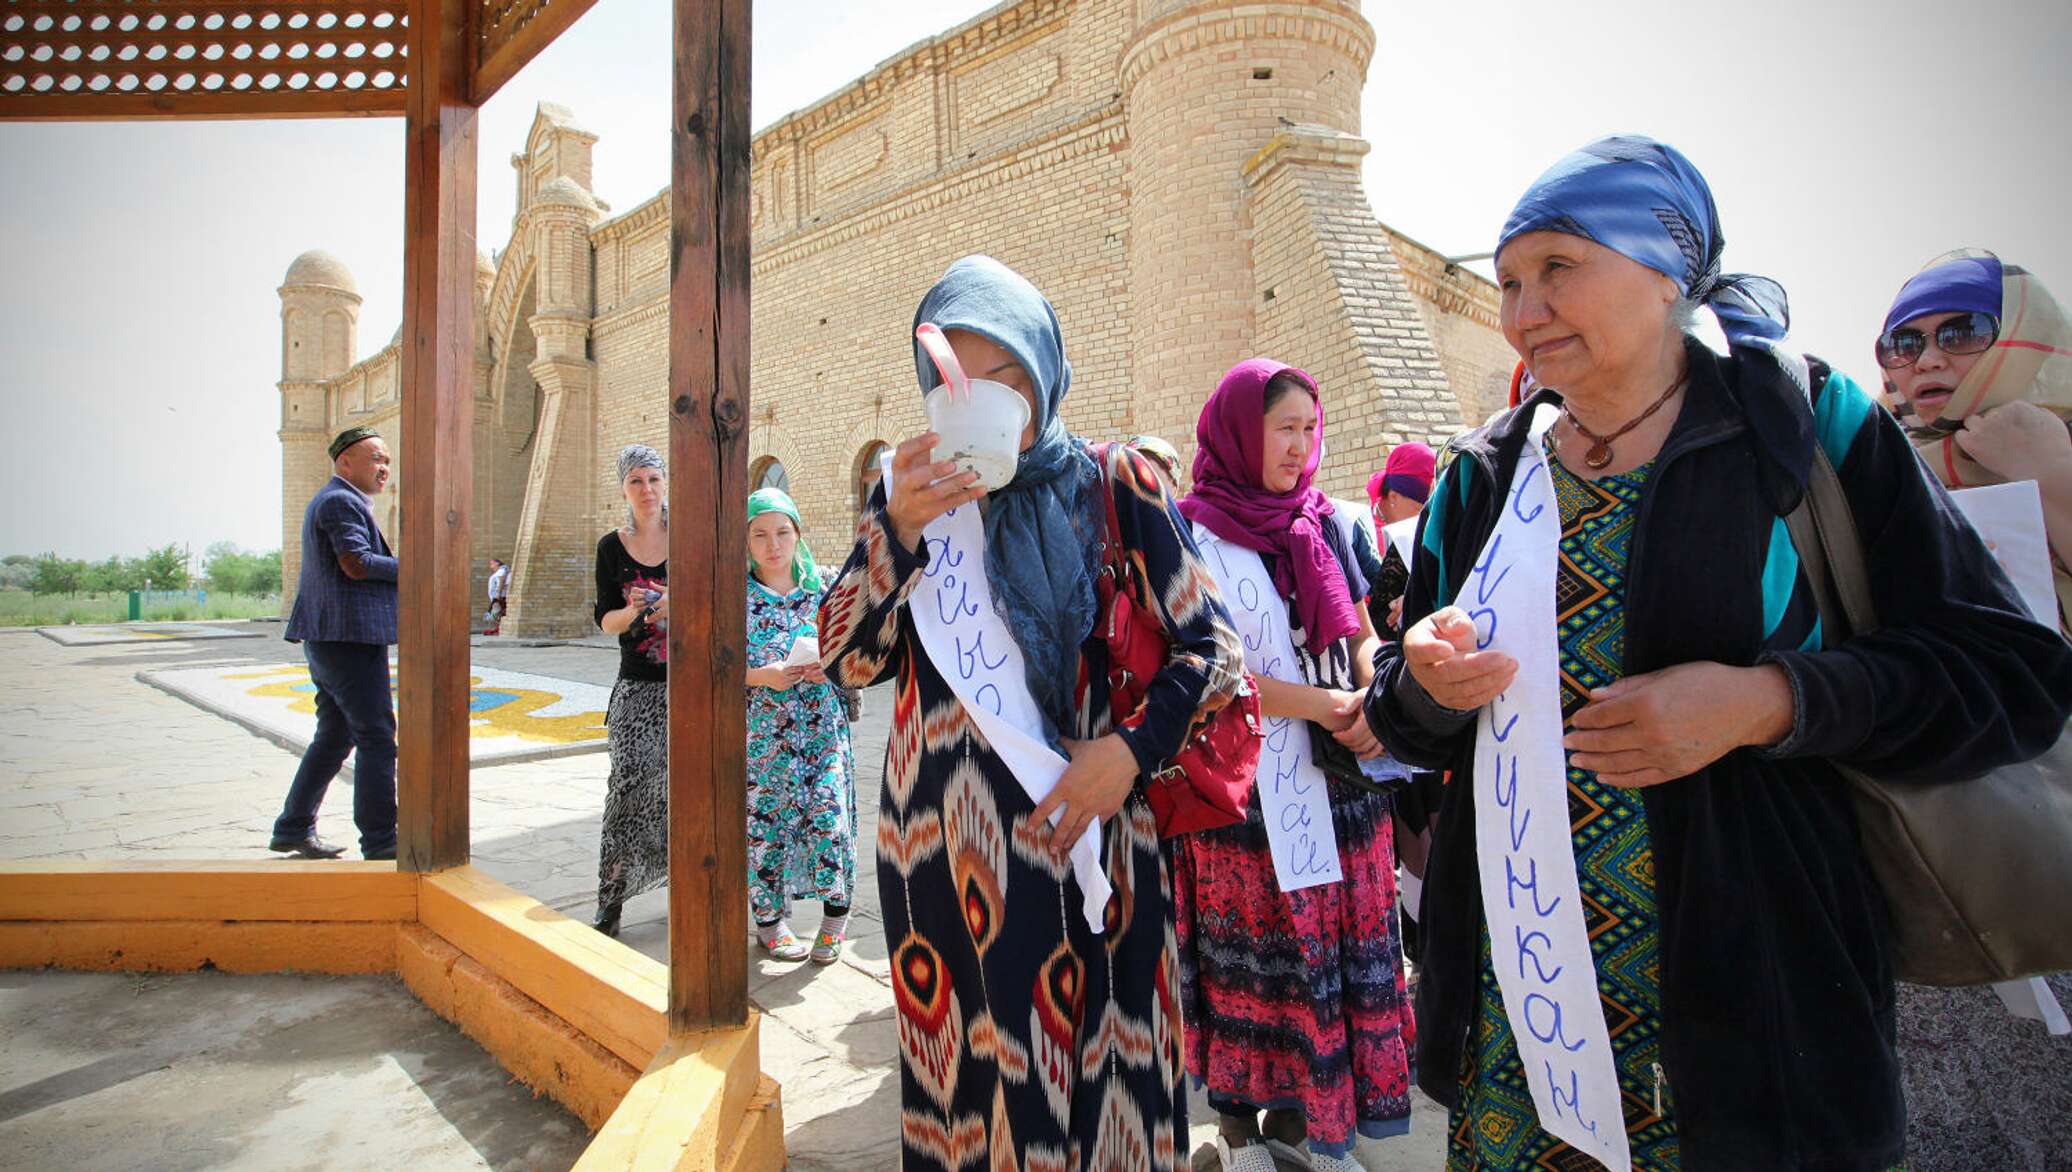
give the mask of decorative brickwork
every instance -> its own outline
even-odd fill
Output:
[[[1319,375],[1333,428],[1324,484],[1337,495],[1355,495],[1392,442],[1442,438],[1481,414],[1512,360],[1494,326],[1494,289],[1375,220],[1359,180],[1358,102],[1375,36],[1351,0],[1175,3],[1163,0],[1022,0],[920,43],[824,100],[770,125],[753,143],[752,460],[781,462],[822,560],[837,561],[849,539],[868,452],[922,428],[908,336],[914,304],[958,255],[986,251],[1027,273],[1057,304],[1074,370],[1067,424],[1092,438],[1156,431],[1191,452],[1195,414],[1221,372],[1241,356],[1268,351]],[[588,629],[594,541],[624,514],[612,469],[625,443],[662,445],[666,431],[668,202],[662,196],[611,217],[589,190],[595,135],[545,103],[514,166],[519,198],[507,245],[482,275],[475,521],[479,586],[491,552],[515,564],[508,634],[576,634]],[[295,341],[328,360],[325,313],[355,320],[358,298],[284,287],[283,530],[291,557],[304,503],[328,472],[320,439],[353,421],[394,418],[393,350],[354,365],[296,358]]]

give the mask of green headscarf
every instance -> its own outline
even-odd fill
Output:
[[[778,512],[790,518],[799,534],[792,565],[793,577],[800,588],[816,593],[824,589],[821,577],[809,548],[803,536],[803,526],[795,502],[782,489],[767,487],[756,491],[749,497],[747,519],[752,522],[757,516],[767,512]]]

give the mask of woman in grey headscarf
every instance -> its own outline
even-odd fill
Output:
[[[596,929],[616,937],[625,900],[667,881],[667,731],[666,727],[667,563],[666,471],[659,452],[643,444],[624,447],[617,460],[619,485],[628,507],[626,525],[606,533],[597,544],[595,621],[604,633],[618,636],[622,660],[606,714],[610,768],[601,834]]]
[[[957,261],[922,299],[914,324],[938,327],[965,373],[1002,384],[1030,406],[1012,481],[989,494],[945,456],[932,432],[904,441],[862,514],[849,558],[823,601],[817,625],[826,676],[852,688],[891,683],[892,723],[876,834],[877,872],[899,1024],[902,1164],[905,1169],[1054,1168],[1173,1172],[1187,1154],[1170,876],[1141,778],[1175,756],[1202,715],[1223,707],[1241,687],[1243,652],[1191,540],[1175,521],[1168,491],[1148,461],[1124,447],[1099,464],[1059,417],[1071,375],[1054,309],[1027,279],[988,257]],[[1157,600],[1139,613],[1161,626],[1169,651],[1136,713],[1114,721],[1094,583],[1109,508],[1121,547]],[[938,369],[917,350],[919,391],[935,389]],[[1053,775],[1041,778],[1026,745],[1048,745]],[[958,623],[955,652],[933,637]],[[950,513],[983,497],[980,517]],[[1028,776],[1048,784],[1041,800],[1031,795]],[[1022,656],[1016,680],[1007,643]]]

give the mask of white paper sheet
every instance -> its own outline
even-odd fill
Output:
[[[2018,1017],[2041,1022],[2050,1035],[2057,1036],[2072,1034],[2072,1023],[2043,977],[2033,977],[2022,980],[1995,983],[1992,987],[2010,1013]]]
[[[1032,801],[1040,803],[1063,776],[1069,762],[1043,740],[1041,715],[1026,682],[1024,657],[994,605],[984,565],[984,533],[978,505],[969,503],[942,515],[923,530],[930,563],[908,603],[924,652]],[[1105,909],[1113,890],[1100,858],[1101,821],[1094,820],[1070,850],[1070,865],[1082,895],[1082,915],[1091,932],[1104,932]],[[1062,816],[1062,810],[1052,816],[1053,826]]]
[[[1406,569],[1411,566],[1418,517],[1414,516],[1382,527],[1391,545],[1395,548]]]
[[[1988,545],[2038,623],[2054,627],[2058,624],[2058,606],[2039,489],[2035,481],[2018,481],[2003,484],[1955,490],[1949,494]]]
[[[1256,784],[1279,889],[1285,893],[1342,880],[1343,876],[1324,774],[1315,764],[1307,722],[1288,717],[1266,716]],[[1247,668],[1256,676],[1304,685],[1287,621],[1287,608],[1257,552],[1225,542],[1198,524],[1193,533],[1243,644]]]
[[[1473,785],[1480,883],[1495,969],[1541,1127],[1617,1172],[1629,1172],[1631,1161],[1622,1107],[1580,896],[1569,817],[1554,608],[1560,513],[1539,441],[1559,413],[1540,407],[1494,527],[1453,604],[1470,612],[1480,648],[1503,651],[1519,661],[1516,680],[1478,714]]]
[[[808,635],[800,635],[795,637],[788,653],[781,665],[786,668],[817,664],[820,660],[820,651],[816,636]]]

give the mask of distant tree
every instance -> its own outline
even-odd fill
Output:
[[[117,555],[112,555],[102,562],[81,564],[80,588],[93,593],[123,592],[143,589],[144,575],[139,571],[140,563]]]
[[[38,595],[65,593],[76,594],[83,588],[87,567],[81,560],[58,558],[54,553],[47,553],[36,559],[30,588]]]
[[[257,561],[255,574],[248,582],[247,593],[276,595],[282,592],[282,580],[281,551],[277,549],[263,554],[255,555]]]
[[[16,554],[0,559],[0,589],[26,590],[31,589],[35,573],[35,558]]]
[[[230,542],[213,544],[205,553],[205,575],[209,589],[229,593],[254,594],[277,594],[280,589],[280,554],[278,550],[263,554],[243,552]]]
[[[121,589],[143,589],[146,582],[152,590],[183,590],[188,588],[190,582],[187,553],[178,545],[170,544],[150,551],[141,558],[125,564],[133,568],[134,579],[139,584],[121,587]]]

